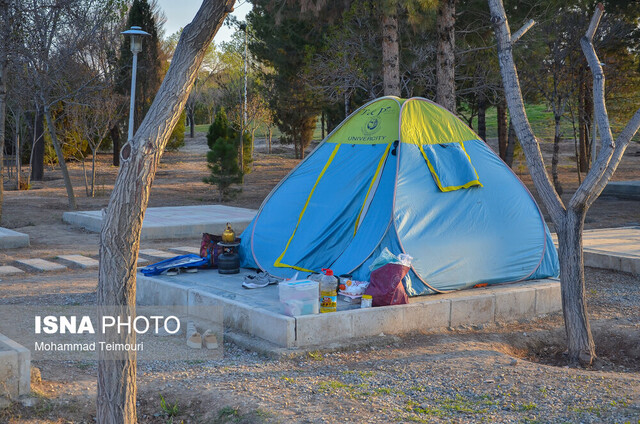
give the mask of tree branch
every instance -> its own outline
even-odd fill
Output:
[[[596,160],[583,181],[574,194],[569,203],[570,207],[577,209],[585,208],[587,204],[592,204],[600,193],[595,192],[596,187],[607,183],[610,177],[605,174],[615,149],[615,144],[612,134],[605,102],[605,78],[603,70],[593,44],[594,35],[604,11],[603,5],[599,3],[593,16],[587,31],[580,43],[593,76],[593,93],[595,114],[601,138],[601,146],[596,156]],[[616,162],[614,169],[618,166]]]
[[[532,19],[526,23],[515,33],[511,36],[511,45],[513,45],[530,29],[534,26],[536,22]]]
[[[512,45],[508,23],[502,0],[488,0],[491,12],[491,21],[494,25],[494,29],[496,37],[499,62],[507,102],[516,133],[524,151],[527,164],[535,186],[553,221],[557,227],[564,221],[565,208],[546,171],[539,145],[534,135],[526,114],[516,68],[512,52]]]

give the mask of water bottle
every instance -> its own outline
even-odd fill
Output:
[[[320,313],[336,312],[337,306],[337,291],[338,279],[333,274],[332,270],[323,268],[324,276],[323,274],[320,280]]]

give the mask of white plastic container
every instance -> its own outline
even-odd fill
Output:
[[[319,313],[319,301],[318,297],[319,285],[317,281],[303,280],[285,281],[279,283],[279,297],[282,307],[283,313],[290,316],[306,315]]]

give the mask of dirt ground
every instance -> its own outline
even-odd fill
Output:
[[[415,334],[401,338],[379,337],[367,346],[333,352],[316,352],[289,358],[269,359],[225,342],[223,358],[209,361],[146,361],[138,364],[138,414],[140,423],[218,423],[457,422],[528,422],[640,423],[640,276],[587,268],[586,275],[589,311],[599,359],[591,369],[567,368],[562,315],[558,314],[520,323],[454,328],[435,334]],[[95,257],[98,252],[98,235],[63,224],[61,214],[67,210],[67,199],[59,170],[46,169],[44,182],[33,182],[30,191],[14,191],[6,180],[2,226],[30,234],[32,247],[0,251],[0,265],[8,265],[21,258],[51,258],[64,253],[79,253]],[[33,361],[43,377],[32,384],[36,406],[26,406],[17,401],[0,411],[0,423],[94,423],[97,367],[94,362],[62,361]],[[216,190],[201,182],[207,171],[205,159],[206,143],[203,134],[194,139],[186,139],[187,145],[178,152],[165,153],[153,184],[149,206],[189,205],[219,203]],[[71,270],[64,273],[3,278],[0,284],[0,305],[67,305],[95,303],[96,271]],[[242,193],[228,205],[256,208],[278,181],[297,164],[290,148],[278,146],[268,155],[263,146],[256,146],[254,171],[246,177]],[[585,227],[596,228],[640,225],[640,202],[602,197],[590,209]],[[110,165],[110,154],[101,154],[99,160],[97,197],[85,197],[82,165],[73,162],[70,167],[80,211],[105,208],[118,169]],[[560,167],[565,202],[578,185],[571,145],[563,146]],[[613,180],[640,179],[640,145],[630,146]],[[170,246],[199,245],[198,239],[145,241],[141,247],[165,248]],[[516,160],[515,171],[535,195],[522,158]],[[171,414],[161,407],[160,395],[177,408]],[[550,156],[551,144],[542,145],[545,158]]]

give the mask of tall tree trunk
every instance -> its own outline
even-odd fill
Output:
[[[50,137],[59,163],[68,197],[69,208],[76,211],[77,207],[72,184],[61,147],[58,141],[56,131],[49,107],[45,105],[44,109],[44,113]]]
[[[559,155],[561,134],[560,131],[560,126],[561,116],[556,115],[554,116],[555,126],[554,141],[552,159],[552,177],[553,183],[558,195],[562,196],[563,190],[561,184],[558,177],[558,171]]]
[[[578,360],[582,363],[590,364],[596,356],[594,343],[587,314],[583,253],[583,229],[586,212],[569,210],[561,227],[557,227],[560,263],[560,272],[563,312],[568,342],[568,352],[578,352]]]
[[[580,66],[579,73],[578,107],[579,135],[579,172],[588,172],[589,166],[589,161],[587,156],[588,134],[588,130],[586,108],[587,97],[586,88],[586,74],[584,66]]]
[[[43,112],[41,107],[38,107],[34,115],[35,119],[34,124],[34,131],[31,149],[32,149],[31,158],[31,179],[35,181],[42,181],[44,177],[44,153],[45,149],[44,128],[44,119]]]
[[[271,154],[272,152],[272,125],[269,125],[268,128],[268,153]]]
[[[497,121],[498,141],[499,155],[504,161],[506,158],[506,153],[508,142],[508,124],[506,104],[506,100],[503,98],[501,98],[497,105]]]
[[[384,96],[401,96],[399,70],[399,54],[398,27],[397,10],[393,10],[388,13],[384,13],[382,17],[382,35],[383,33],[382,46],[383,78]]]
[[[190,138],[194,138],[195,136],[195,126],[194,113],[193,108],[189,108],[188,116],[190,124]]]
[[[325,137],[325,111],[323,110],[321,114],[321,135],[323,141]]]
[[[94,149],[92,153],[92,162],[91,183],[91,198],[95,197],[95,190],[96,170],[96,157],[97,149]]]
[[[487,104],[485,95],[481,92],[478,96],[478,134],[480,138],[486,142],[486,108]]]
[[[454,52],[455,42],[455,10],[456,0],[440,0],[438,5],[436,25],[437,29],[436,81],[436,102],[452,112],[456,113],[455,82],[455,56]]]
[[[142,222],[149,198],[150,189],[161,155],[185,105],[207,47],[212,41],[227,14],[233,10],[234,0],[219,1],[204,0],[193,21],[184,28],[165,78],[151,106],[133,140],[127,142],[122,151],[123,159],[104,219],[101,233],[99,278],[97,291],[98,317],[115,312],[108,305],[116,305],[118,314],[135,314],[137,260]],[[136,422],[136,353],[131,351],[116,360],[101,350],[99,354],[98,371],[97,420],[99,424],[132,424]],[[98,336],[101,341],[123,343],[135,342],[135,334],[119,333],[113,328]]]
[[[509,120],[508,131],[507,145],[505,151],[505,155],[504,160],[507,165],[511,168],[513,167],[513,163],[514,155],[516,140],[516,135],[512,120]]]
[[[6,117],[6,92],[7,88],[6,79],[7,75],[6,74],[8,59],[6,46],[9,41],[5,39],[0,46],[0,223],[2,220],[2,209],[4,197],[4,153],[6,133],[5,129]],[[8,30],[8,15],[9,5],[7,0],[0,0],[0,10],[2,21],[3,31],[5,35]]]
[[[15,142],[15,149],[14,153],[15,155],[16,177],[16,190],[21,190],[21,151],[20,128],[20,114],[16,113],[14,118],[15,120],[15,128],[16,128],[14,136]]]
[[[118,124],[115,124],[110,130],[110,135],[112,140],[113,148],[113,166],[120,167],[120,140],[121,136]]]

